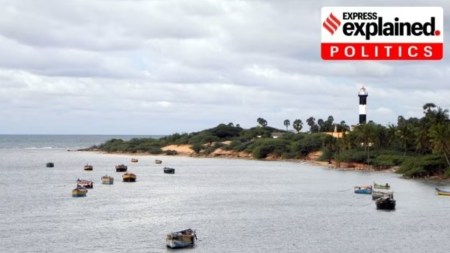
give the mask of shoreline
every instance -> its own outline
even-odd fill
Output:
[[[284,161],[296,163],[306,163],[309,165],[330,169],[344,171],[376,172],[395,173],[399,168],[399,166],[394,166],[384,169],[377,169],[370,165],[360,163],[346,162],[342,162],[336,163],[335,159],[330,162],[317,160],[321,156],[321,151],[313,152],[309,154],[306,158],[298,159],[285,159],[276,156],[270,155],[264,159],[254,159],[250,153],[225,150],[219,148],[209,154],[205,154],[203,153],[197,154],[191,149],[191,145],[185,144],[179,145],[173,144],[160,148],[167,153],[156,154],[152,154],[145,152],[134,153],[126,152],[107,152],[95,149],[88,148],[76,150],[80,151],[98,152],[104,154],[116,154],[134,156],[178,156],[198,158],[220,158],[239,159],[261,161]],[[443,174],[419,178],[413,178],[403,177],[409,179],[429,180],[436,181],[446,181],[450,182],[450,179],[443,177]]]
[[[284,159],[280,157],[272,156],[262,159],[254,159],[250,153],[242,152],[228,151],[220,149],[220,148],[209,154],[197,154],[186,145],[169,145],[161,149],[164,151],[176,151],[176,153],[168,154],[163,153],[159,154],[153,154],[145,152],[132,153],[128,152],[108,152],[100,150],[87,148],[85,149],[78,149],[77,151],[97,152],[101,154],[113,154],[131,156],[167,156],[165,157],[177,156],[197,158],[219,158],[238,159],[260,161],[283,161],[297,163],[305,163],[309,165],[330,169],[348,171],[386,172],[395,173],[398,168],[397,166],[381,170],[374,169],[372,166],[366,164],[356,163],[341,162],[339,167],[333,159],[330,163],[326,161],[319,161],[318,159],[320,151],[312,153],[305,158],[297,159]]]

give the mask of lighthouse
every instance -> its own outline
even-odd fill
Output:
[[[358,95],[359,97],[359,124],[365,124],[366,122],[366,107],[368,94],[366,88],[363,86],[359,91]]]

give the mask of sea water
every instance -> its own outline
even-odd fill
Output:
[[[384,172],[339,171],[298,162],[200,158],[173,156],[136,156],[70,151],[98,144],[110,138],[134,138],[131,136],[0,136],[0,243],[2,252],[173,252],[165,247],[165,235],[170,232],[190,228],[197,230],[198,240],[196,246],[186,252],[402,252],[448,252],[450,247],[450,197],[438,197],[433,187],[450,188],[445,182],[403,179],[399,174]],[[370,195],[353,194],[353,186],[374,183],[390,183],[397,203],[396,211],[382,211],[377,209]],[[85,198],[72,198],[71,193],[78,178],[95,181]],[[115,172],[115,164],[126,163],[129,171],[137,175],[137,183],[125,183],[121,181],[121,173]],[[115,178],[114,185],[102,185],[100,178],[107,173]],[[175,175],[163,174],[163,166],[174,167],[176,171]],[[94,171],[83,171],[86,162],[94,166]],[[54,162],[55,168],[45,168],[46,162]],[[139,163],[129,163],[132,157],[139,158]],[[163,165],[155,164],[154,159],[162,159]]]

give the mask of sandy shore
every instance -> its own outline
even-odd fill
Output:
[[[193,156],[195,152],[191,149],[192,145],[186,144],[182,144],[184,145],[169,145],[161,148],[161,150],[166,151],[173,150],[171,151],[176,151],[178,155]]]
[[[377,171],[371,166],[366,164],[342,162],[337,164],[335,161],[331,161],[331,163],[324,161],[319,161],[318,159],[323,153],[320,151],[310,153],[305,159],[283,159],[279,157],[270,156],[263,160],[272,161],[282,161],[305,162],[312,165],[333,169],[346,170],[369,171]],[[237,152],[230,150],[224,150],[219,148],[215,150],[215,151],[208,155],[197,154],[191,149],[192,145],[183,144],[181,145],[170,145],[160,148],[164,151],[170,151],[168,150],[176,151],[178,155],[184,156],[197,157],[215,157],[236,158],[253,159],[251,153],[241,152]],[[392,168],[382,171],[391,172],[395,172],[397,168]]]

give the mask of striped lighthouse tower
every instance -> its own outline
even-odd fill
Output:
[[[366,107],[368,94],[366,88],[363,86],[359,91],[358,95],[359,97],[359,124],[365,124],[366,122]]]

